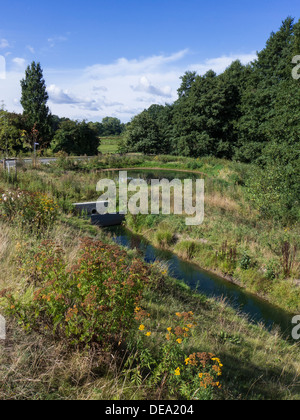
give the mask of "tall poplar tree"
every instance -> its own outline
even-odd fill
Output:
[[[42,146],[46,146],[50,140],[50,112],[47,106],[47,102],[49,98],[46,89],[46,85],[43,76],[43,72],[40,63],[32,62],[31,66],[28,66],[25,73],[25,78],[21,80],[22,95],[21,100],[21,104],[23,108],[23,114],[26,119],[29,133],[34,127],[38,130],[39,136],[39,141]]]

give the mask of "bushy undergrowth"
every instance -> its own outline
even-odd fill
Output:
[[[23,269],[30,279],[31,284],[35,286],[33,299],[29,302],[24,301],[23,296],[15,296],[8,292],[6,296],[8,313],[17,318],[26,331],[36,330],[43,334],[49,334],[67,341],[69,345],[80,344],[87,346],[94,344],[105,346],[117,341],[122,341],[129,333],[134,317],[134,311],[142,297],[143,290],[150,283],[149,268],[139,260],[130,260],[125,252],[120,250],[117,246],[107,245],[100,241],[95,241],[88,239],[83,239],[78,257],[72,266],[68,266],[62,249],[52,242],[43,242],[40,250],[34,257],[32,261],[28,261]]]
[[[157,399],[172,397],[191,400],[196,399],[213,399],[214,391],[221,388],[222,365],[220,359],[209,353],[190,351],[195,334],[194,330],[197,325],[193,312],[178,312],[168,328],[155,323],[142,307],[145,293],[160,287],[161,274],[155,269],[116,246],[95,239],[83,238],[79,249],[71,259],[56,242],[49,240],[39,241],[38,250],[33,256],[32,247],[16,248],[18,255],[14,256],[14,261],[19,267],[22,277],[27,281],[27,287],[18,292],[12,289],[1,290],[0,297],[8,319],[16,320],[28,337],[33,336],[40,337],[49,343],[55,342],[65,346],[65,357],[68,352],[96,350],[108,356],[113,350],[115,359],[115,369],[122,368],[118,380],[123,380],[143,395],[150,395]],[[107,367],[104,363],[102,368],[105,373]]]
[[[40,193],[35,193],[18,190],[16,191],[0,191],[0,215],[2,219],[11,223],[14,223],[20,226],[25,230],[38,235],[50,228],[57,219],[58,211],[58,207],[54,200],[46,194]]]
[[[222,374],[222,364],[219,358],[211,353],[200,352],[188,353],[189,342],[195,333],[196,322],[193,311],[177,313],[170,326],[165,329],[160,326],[153,326],[149,314],[141,308],[136,308],[137,331],[129,345],[133,353],[126,363],[127,373],[134,382],[140,383],[144,380],[145,384],[159,399],[167,395],[171,395],[189,400],[207,400],[212,398],[214,389],[221,389],[220,378]]]

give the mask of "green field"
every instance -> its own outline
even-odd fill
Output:
[[[122,137],[120,136],[110,136],[108,137],[101,137],[101,144],[99,148],[97,149],[103,154],[108,154],[117,153],[118,151],[118,149],[119,143]]]

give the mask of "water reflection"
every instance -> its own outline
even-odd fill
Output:
[[[117,226],[107,230],[113,234],[115,242],[126,247],[139,250],[143,256],[144,260],[149,263],[160,261],[167,262],[169,267],[169,274],[173,277],[183,281],[194,290],[196,290],[209,297],[222,298],[226,298],[227,303],[242,314],[248,317],[249,321],[253,323],[262,323],[269,331],[276,326],[286,338],[291,337],[292,324],[291,323],[292,315],[250,293],[246,292],[244,289],[215,275],[202,270],[197,266],[189,262],[183,261],[171,252],[162,250],[154,247],[143,238],[132,233],[123,227]]]
[[[157,260],[167,262],[169,267],[169,274],[173,277],[183,281],[193,289],[196,290],[209,297],[221,298],[225,298],[231,306],[242,314],[248,317],[250,322],[257,323],[261,323],[269,330],[275,327],[279,329],[286,338],[291,338],[292,324],[292,315],[250,293],[248,293],[243,289],[213,274],[200,269],[199,267],[189,262],[185,262],[171,252],[161,250],[154,247],[143,238],[133,234],[129,231],[122,227],[117,227],[109,228],[109,231],[115,235],[115,242],[132,249],[138,249],[146,262],[151,263]],[[183,180],[187,178],[194,180],[199,179],[199,174],[189,173],[185,172],[157,170],[145,170],[138,169],[127,171],[128,181],[132,179],[142,178],[150,184],[152,179],[169,179],[167,180],[179,179]],[[118,182],[119,178],[119,171],[112,171],[104,173],[103,177],[112,179]]]

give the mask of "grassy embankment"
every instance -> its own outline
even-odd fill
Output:
[[[153,284],[144,290],[141,305],[150,316],[144,323],[151,334],[143,344],[152,356],[157,348],[162,348],[165,342],[165,331],[170,326],[174,327],[177,321],[175,313],[193,311],[195,319],[193,333],[184,341],[182,350],[187,356],[195,352],[215,353],[222,363],[221,389],[215,388],[211,393],[203,392],[202,398],[227,399],[300,399],[299,378],[300,370],[299,345],[285,342],[276,332],[269,333],[258,326],[250,325],[246,320],[241,318],[223,302],[217,302],[193,293],[186,287],[168,277],[163,269],[156,267],[153,272]],[[138,372],[136,365],[125,366],[125,361],[137,358],[142,354],[137,345],[140,336],[134,334],[134,347],[128,348],[128,338],[122,343],[121,348],[113,347],[113,352],[94,346],[88,349],[76,346],[70,350],[68,341],[63,337],[45,333],[41,328],[42,323],[26,334],[17,323],[18,318],[11,315],[8,321],[8,340],[1,347],[0,398],[95,399],[130,398],[177,398],[184,395],[184,390],[173,394],[175,383],[164,389],[162,377],[155,387],[149,371]],[[32,303],[37,286],[27,265],[32,256],[40,250],[42,241],[46,239],[53,241],[63,249],[68,266],[76,262],[79,251],[79,239],[86,236],[109,243],[110,239],[100,230],[90,226],[88,222],[68,215],[71,201],[95,199],[94,187],[100,174],[67,171],[56,166],[18,173],[18,180],[1,178],[1,188],[6,191],[18,188],[34,191],[46,192],[59,203],[59,212],[51,230],[45,232],[41,237],[28,233],[13,223],[1,222],[0,260],[1,272],[0,289],[11,288],[14,296],[20,296],[25,308]],[[203,169],[211,173],[223,171],[225,179],[233,174],[225,171],[224,162],[220,162],[221,167],[217,169],[208,162],[203,162]],[[152,227],[148,225],[148,229],[157,238],[157,233],[172,228],[165,225],[166,221],[159,220]],[[217,199],[209,201],[212,215],[217,219]],[[134,162],[143,165],[136,157],[128,160],[127,165],[134,166]],[[232,214],[232,206],[227,202],[227,213],[232,217],[237,214],[237,210]],[[134,251],[128,253],[129,261],[136,257]],[[141,232],[141,224],[135,222],[135,229]],[[126,162],[117,161],[114,165],[123,166]],[[155,355],[157,364],[161,367],[162,361]],[[136,331],[140,322],[130,328]],[[171,242],[166,243],[164,238],[163,246],[171,246]],[[176,367],[183,361],[174,360]],[[285,232],[291,240],[293,233]],[[182,242],[177,237],[177,247]],[[103,161],[103,168],[110,163]],[[218,203],[225,206],[220,197]],[[157,159],[153,165],[161,163]],[[265,230],[265,236],[271,231]],[[205,243],[202,238],[201,245]]]
[[[148,216],[128,217],[126,222],[128,228],[134,232],[142,235],[155,245],[173,251],[182,258],[189,260],[203,268],[214,272],[240,285],[288,311],[296,313],[300,311],[300,228],[298,223],[287,226],[277,221],[262,217],[248,198],[248,193],[245,183],[251,171],[255,171],[255,167],[212,158],[196,160],[163,156],[152,158],[131,157],[137,163],[132,167],[159,168],[171,170],[186,170],[197,173],[205,179],[205,219],[203,225],[196,227],[186,227],[184,220],[185,216]],[[130,161],[125,163],[131,168]]]
[[[36,177],[31,179],[30,175],[20,173],[19,182],[22,189],[27,187],[34,191],[49,191],[56,196],[62,208],[66,211],[71,208],[71,203],[75,201],[96,200],[98,196],[94,188],[101,175],[96,171],[114,168],[157,168],[194,171],[205,179],[205,220],[201,226],[186,227],[184,216],[156,216],[128,217],[126,223],[131,230],[146,237],[154,245],[172,250],[182,258],[189,260],[203,268],[214,272],[235,282],[286,310],[293,313],[298,313],[300,308],[299,267],[300,249],[299,236],[299,224],[287,226],[273,220],[263,218],[247,198],[247,189],[244,185],[249,174],[256,169],[251,166],[210,158],[200,160],[162,156],[153,157],[137,156],[106,156],[78,163],[64,159],[57,163],[60,167],[46,168],[41,172],[37,172]]]

